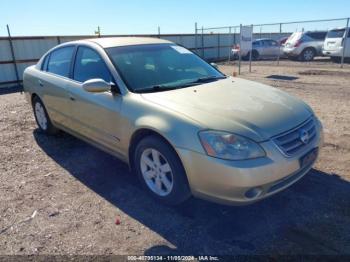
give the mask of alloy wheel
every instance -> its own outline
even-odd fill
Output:
[[[158,150],[151,148],[146,148],[142,153],[140,160],[140,164],[142,176],[150,190],[152,190],[156,195],[164,197],[171,193],[173,186],[174,182],[172,169],[168,161]]]
[[[42,105],[38,102],[36,102],[35,105],[35,115],[38,123],[41,129],[46,130],[47,128],[47,124],[48,122],[46,116],[45,111]]]
[[[314,55],[314,52],[313,51],[309,49],[310,50],[305,50],[304,53],[304,59],[305,61],[309,61],[313,59]]]

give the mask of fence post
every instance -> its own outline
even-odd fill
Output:
[[[198,55],[198,42],[197,35],[198,37],[197,33],[198,29],[197,28],[197,22],[195,22],[195,50]]]
[[[343,48],[341,60],[341,68],[343,68],[344,61],[345,55],[346,44],[349,32],[349,22],[350,18],[347,18],[347,23],[343,38]]]
[[[236,27],[234,27],[234,32],[233,39],[234,37],[233,41],[234,39],[234,45],[236,45]]]
[[[60,36],[57,36],[56,40],[57,38],[57,43],[60,44],[61,44],[61,41]]]
[[[11,35],[8,23],[7,25],[7,28],[8,36],[10,47],[13,63],[15,71],[16,79],[18,84],[20,85],[20,80],[17,66],[15,54],[13,44]]]
[[[280,59],[281,48],[281,44],[279,42],[279,49],[277,61],[277,65],[279,65]],[[281,40],[282,30],[282,23],[280,23],[279,33],[279,37]]]
[[[217,38],[217,46],[218,50],[217,54],[218,58],[217,56],[218,61],[220,58],[220,33],[218,33]]]
[[[228,58],[228,62],[230,62],[231,58],[231,46],[232,44],[231,39],[232,41],[231,27],[229,27],[229,37],[228,35],[229,41],[229,51]]]
[[[240,76],[241,72],[241,36],[242,24],[240,24],[240,30],[239,45],[240,45],[239,54],[238,70],[238,73]]]
[[[202,57],[204,60],[204,29],[202,25],[201,32],[201,41],[202,53]]]
[[[160,38],[160,26],[158,26],[158,38]]]
[[[251,44],[249,56],[249,71],[251,74],[252,59],[252,53],[253,49],[252,45],[253,39],[252,39],[251,38]],[[251,25],[252,35],[252,37],[253,38],[253,25]]]

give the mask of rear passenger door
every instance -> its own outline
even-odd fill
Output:
[[[76,46],[66,46],[54,50],[45,57],[41,70],[42,72],[37,84],[44,90],[42,98],[51,120],[55,123],[61,125],[66,126],[70,126],[70,121],[69,98],[67,90],[67,83],[69,80],[70,69],[74,51]]]
[[[69,91],[71,113],[72,117],[72,129],[77,133],[115,151],[119,151],[120,127],[120,112],[122,96],[118,94],[114,94],[110,91],[99,93],[93,93],[85,91],[82,86],[85,81],[93,79],[102,79],[109,83],[114,82],[113,78],[109,70],[104,61],[97,51],[87,46],[79,46],[77,50],[72,72],[72,81],[69,82],[68,93]]]
[[[273,46],[272,45],[270,40],[265,40],[261,41],[263,42],[263,48],[264,52],[263,54],[265,58],[269,58],[273,56],[274,50]]]
[[[277,58],[280,52],[280,46],[278,42],[274,40],[267,40],[269,46],[270,52],[270,57],[273,58]]]

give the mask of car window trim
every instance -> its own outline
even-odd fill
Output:
[[[50,58],[51,52],[47,54],[42,61],[42,64],[40,66],[40,70],[45,72],[47,71],[48,63]],[[45,64],[46,63],[46,67],[44,69]],[[47,64],[46,62],[47,61]]]
[[[77,57],[77,54],[80,47],[81,49],[81,47],[89,49],[93,51],[100,57],[104,64],[110,75],[112,80],[111,82],[115,85],[116,85],[116,82],[114,77],[107,65],[105,61],[101,55],[93,48],[89,46],[85,45],[77,45],[74,53],[72,61],[70,75],[71,73],[71,80],[77,83],[82,84],[84,83],[75,79],[74,78],[74,70]]]

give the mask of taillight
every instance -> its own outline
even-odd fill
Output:
[[[298,40],[295,44],[294,47],[298,47],[302,44],[302,40]]]
[[[240,49],[240,46],[237,44],[233,46],[233,49],[238,50]]]

